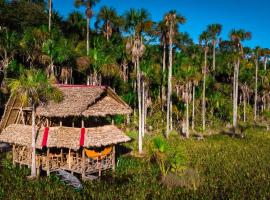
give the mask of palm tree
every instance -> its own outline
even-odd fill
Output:
[[[144,126],[143,121],[142,99],[141,80],[141,79],[140,58],[142,57],[145,50],[145,46],[144,46],[142,37],[136,36],[136,37],[129,40],[126,46],[128,52],[130,52],[133,61],[137,72],[137,90],[138,100],[139,120],[139,146],[139,153],[142,153],[142,137]]]
[[[234,72],[233,91],[233,126],[236,131],[237,125],[237,120],[238,100],[238,86],[239,68],[242,57],[243,59],[243,49],[242,42],[245,40],[251,39],[251,33],[246,31],[242,29],[238,30],[232,30],[229,35],[233,44],[233,45],[235,52],[234,61],[233,59],[234,65]]]
[[[130,9],[130,10],[125,12],[124,17],[125,23],[124,27],[126,31],[130,32],[132,36],[138,35],[139,37],[143,34],[142,33],[151,31],[152,29],[153,22],[150,19],[150,15],[147,10],[143,9],[137,9],[139,10],[134,9]]]
[[[266,48],[262,49],[261,51],[263,58],[264,70],[266,70],[268,61],[269,61],[270,53],[270,49]]]
[[[208,45],[210,37],[209,32],[205,31],[199,37],[200,42],[203,46],[204,52],[204,60],[203,73],[203,91],[202,108],[202,119],[203,131],[205,130],[205,126],[206,122],[205,123],[206,105],[205,101],[206,95],[205,97],[206,83],[206,75],[208,70],[207,67],[207,54],[209,49]]]
[[[86,13],[87,21],[86,29],[87,31],[87,43],[86,45],[87,55],[89,55],[89,49],[90,45],[89,41],[90,33],[90,19],[92,18],[93,14],[92,7],[96,5],[99,1],[100,0],[75,0],[75,5],[76,7],[85,6],[86,8],[85,15]]]
[[[166,97],[165,92],[165,87],[164,83],[166,66],[166,55],[168,40],[168,27],[167,27],[165,22],[163,21],[158,24],[157,30],[160,37],[160,43],[161,43],[163,47],[162,66],[161,86],[161,106],[162,110],[164,109],[163,100],[164,102]]]
[[[172,82],[171,84],[172,76],[172,68],[173,62],[172,53],[173,43],[173,39],[177,30],[178,30],[178,24],[183,24],[187,21],[186,20],[182,15],[178,14],[177,14],[175,10],[173,10],[171,11],[165,15],[164,20],[165,23],[168,28],[169,32],[169,62],[168,84],[167,103],[167,120],[166,133],[166,137],[170,136],[169,135],[169,131],[170,131],[172,127],[170,127],[171,122],[172,118],[172,104],[171,100],[172,88]]]
[[[103,21],[102,29],[107,41],[109,41],[109,40],[112,35],[114,29],[118,29],[117,28],[121,23],[121,19],[117,14],[116,10],[115,9],[111,7],[103,6],[100,10],[97,16],[96,27],[99,27],[100,22]]]
[[[80,40],[81,39],[86,35],[86,24],[87,24],[86,20],[80,12],[76,11],[74,11],[68,15],[67,22],[67,30],[70,36],[71,34],[71,33],[77,36],[78,35]]]
[[[20,97],[22,102],[26,106],[31,106],[32,114],[32,139],[31,143],[32,151],[31,177],[32,178],[36,177],[36,151],[35,153],[36,145],[36,125],[35,121],[36,117],[36,108],[39,103],[44,102],[50,99],[57,101],[61,101],[62,95],[60,91],[54,87],[52,85],[49,81],[44,73],[40,71],[33,69],[29,69],[31,70],[27,70],[17,79],[10,80],[8,85],[10,89],[11,95],[15,95]]]
[[[207,31],[210,35],[212,41],[213,49],[213,70],[215,70],[216,62],[216,50],[217,38],[220,34],[222,29],[222,25],[220,24],[212,24],[208,26]]]

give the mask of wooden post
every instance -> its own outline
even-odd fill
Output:
[[[69,149],[68,158],[68,166],[71,171],[71,149]]]
[[[47,172],[47,176],[51,175],[50,174],[50,171],[49,166],[50,168],[49,163],[49,158],[50,160],[49,156],[50,150],[51,149],[47,148],[47,155],[46,162]]]
[[[61,162],[60,166],[62,166],[63,162],[63,149],[61,147],[61,153],[60,151],[61,158]]]
[[[74,127],[74,121],[72,121],[72,127]]]
[[[84,124],[84,120],[82,119],[81,123],[81,127],[84,128],[85,127]]]
[[[49,121],[47,117],[46,120],[46,126],[49,127]]]
[[[37,170],[36,168],[37,172],[37,177],[41,176],[40,175],[40,163],[41,165],[40,161],[40,157],[36,157],[38,158],[36,164],[37,162],[37,168],[36,166]]]
[[[113,153],[112,158],[112,171],[115,172],[115,145],[113,145],[113,150],[112,155]]]
[[[60,121],[60,127],[62,127],[62,118]]]
[[[82,153],[82,178],[84,181],[85,175],[85,151],[83,148]]]
[[[13,156],[12,154],[13,160],[13,166],[15,166],[15,144],[13,144],[12,152]]]

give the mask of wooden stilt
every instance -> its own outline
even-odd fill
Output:
[[[71,171],[71,149],[69,149],[68,158],[68,166]]]
[[[15,165],[15,155],[16,157],[15,153],[16,155],[15,148],[15,144],[13,144],[12,152],[13,156],[12,154],[13,164],[14,167]]]
[[[51,175],[50,174],[50,170],[49,167],[50,169],[49,162],[49,158],[50,160],[49,156],[50,150],[51,149],[47,148],[47,153],[46,164],[47,172],[47,176]]]
[[[82,153],[82,179],[85,179],[85,151],[83,148]]]
[[[113,146],[112,159],[112,171],[115,172],[115,145]]]
[[[60,127],[62,127],[62,120],[60,120]]]
[[[63,149],[61,147],[61,153],[60,151],[61,159],[61,166],[63,162]]]

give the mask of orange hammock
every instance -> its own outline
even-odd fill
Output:
[[[84,149],[86,154],[89,158],[96,159],[98,159],[100,157],[104,157],[110,154],[112,150],[112,149],[111,145],[110,147],[106,147],[103,151],[99,152],[97,152],[94,150],[92,150]]]

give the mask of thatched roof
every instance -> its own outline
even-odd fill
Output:
[[[84,147],[98,147],[111,145],[125,142],[130,141],[130,138],[123,133],[120,129],[113,125],[107,125],[103,126],[90,128],[86,128],[85,131]],[[50,127],[48,137],[47,143],[47,147],[68,148],[76,150],[80,149],[81,128],[63,127]],[[32,127],[28,125],[16,124],[12,124],[3,130],[2,134],[0,136],[0,141],[12,144],[17,144],[31,147],[31,133]],[[44,132],[44,128],[41,128],[37,131],[36,148],[41,149]]]
[[[101,116],[121,114],[128,114],[132,112],[129,106],[117,95],[108,87],[96,86],[69,85],[59,85],[57,86],[62,92],[64,97],[62,102],[58,103],[51,101],[44,105],[38,106],[37,111],[37,115],[41,116],[50,117],[58,117],[81,116]]]

